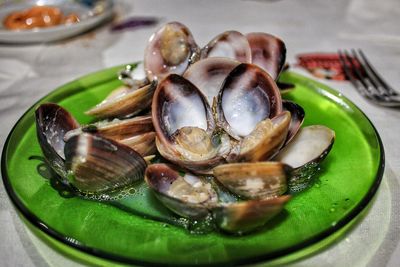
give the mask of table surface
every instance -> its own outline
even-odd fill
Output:
[[[151,0],[142,1],[116,0],[115,10],[116,20],[136,16],[148,16],[160,18],[160,24],[169,21],[180,21],[190,28],[199,44],[206,44],[211,38],[228,29],[234,29],[245,33],[257,31],[268,32],[281,37],[285,42],[288,50],[287,61],[294,64],[296,55],[309,52],[335,52],[340,48],[362,48],[379,71],[394,88],[400,88],[400,2],[396,0],[379,1],[369,0],[340,0],[332,1],[304,0],[300,1],[288,0],[275,1],[249,0],[236,1],[228,0],[213,1],[209,0],[200,1],[176,0],[171,1]],[[116,33],[111,31],[109,22],[88,33],[64,41],[44,44],[24,45],[14,45],[0,44],[0,141],[2,148],[9,132],[18,119],[31,105],[54,89],[67,82],[97,70],[142,59],[147,40],[159,25]],[[369,118],[378,130],[384,145],[386,157],[386,165],[382,184],[365,218],[341,239],[319,253],[291,264],[291,266],[399,266],[400,262],[400,175],[400,151],[398,143],[400,128],[400,109],[394,109],[378,107],[368,102],[359,95],[348,82],[319,80],[341,93],[355,103]],[[2,266],[78,266],[79,264],[61,255],[43,243],[24,227],[11,204],[2,186],[0,186],[0,227],[1,231],[0,260]],[[294,67],[293,70],[309,76],[304,70]]]

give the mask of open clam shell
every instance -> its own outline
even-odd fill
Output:
[[[225,79],[228,75],[240,62],[231,59],[218,57],[212,57],[210,58],[206,58],[198,61],[189,67],[182,77],[184,77],[191,82],[207,97],[208,103],[212,106],[215,98],[217,98],[218,94],[223,83]]]
[[[283,210],[284,206],[290,199],[290,195],[284,195],[279,197],[268,199],[250,200],[241,202],[221,204],[213,209],[212,211],[215,222],[219,228],[226,232],[240,234],[252,231],[266,224],[271,219]]]
[[[215,126],[212,114],[210,107],[203,94],[199,91],[197,87],[181,76],[175,74],[171,74],[161,81],[158,85],[153,98],[152,109],[152,113],[153,123],[159,139],[164,143],[168,140],[172,140],[172,135],[179,129],[187,126],[200,128],[208,132],[212,132]]]
[[[209,213],[209,208],[217,203],[218,199],[217,193],[215,192],[210,183],[191,174],[181,172],[176,168],[170,165],[164,164],[153,164],[147,167],[145,175],[145,181],[153,191],[159,200],[168,208],[177,214],[189,219],[198,219],[205,218]]]
[[[219,165],[213,169],[213,173],[216,179],[223,185],[232,192],[247,199],[260,199],[278,197],[287,191],[287,181],[292,168],[285,164],[278,162],[258,162],[256,163],[236,163]]]
[[[332,147],[335,139],[335,132],[327,127],[322,125],[313,125],[302,128],[289,144],[273,159],[282,162],[291,166],[294,168],[293,175],[289,181],[289,187],[291,191],[300,191],[306,188],[310,183],[314,174],[318,169],[319,164],[328,154]]]
[[[99,135],[103,137],[117,141],[130,147],[143,156],[147,156],[156,153],[155,140],[155,134],[151,115],[145,115],[122,120],[118,119],[101,121],[91,124],[82,126],[66,133],[64,140],[67,140],[73,136],[78,135],[84,132]]]
[[[65,134],[70,131],[79,127],[78,123],[70,113],[59,105],[51,103],[45,103],[47,104],[42,104],[37,108],[35,113],[36,119],[36,126],[38,141],[47,162],[56,173],[62,178],[66,177],[66,172],[64,162],[65,157],[64,152],[65,143],[64,138]]]
[[[94,116],[98,118],[124,118],[128,117],[133,116],[146,109],[150,107],[151,105],[153,94],[157,84],[153,82],[137,89],[133,89],[126,86],[122,86],[111,92],[109,96],[96,106],[85,112],[88,115]]]
[[[279,152],[283,145],[286,139],[291,119],[291,114],[287,111],[285,111],[271,119],[266,119],[258,123],[253,131],[239,142],[239,151],[237,154],[231,153],[228,160],[238,162],[253,162],[269,160]]]
[[[259,122],[267,118],[272,118],[282,112],[282,102],[279,90],[274,80],[264,71],[255,65],[242,63],[233,69],[227,77],[224,82],[218,96],[218,102],[217,106],[218,118],[221,127],[234,138],[239,140],[243,137],[249,135],[254,129]]]
[[[298,104],[294,102],[286,100],[283,100],[283,109],[289,111],[291,115],[291,120],[288,133],[285,142],[284,146],[290,142],[296,135],[300,129],[300,128],[303,123],[305,115],[305,112],[303,108]]]
[[[112,139],[116,141],[119,141],[149,132],[154,131],[151,115],[147,115],[143,116],[139,116],[127,119],[119,120],[121,119],[114,119],[110,121],[101,121],[83,126],[67,133],[65,139],[68,140],[71,136],[86,132],[100,135],[106,138]]]
[[[218,57],[223,57],[232,59],[240,62],[247,63],[251,63],[251,49],[249,43],[247,39],[244,35],[237,31],[227,31],[220,34],[214,38],[202,49],[201,54],[201,58]]]
[[[246,35],[251,48],[252,54],[252,63],[258,65],[270,74],[273,79],[277,80],[284,66],[286,58],[286,46],[282,40],[272,35],[265,33],[258,32],[254,33],[250,33]]]
[[[225,133],[214,132],[215,124],[210,106],[202,93],[194,85],[184,78],[175,74],[171,74],[165,78],[160,82],[154,95],[152,107],[153,124],[157,135],[156,145],[161,155],[182,167],[198,172],[209,171],[223,159],[223,155],[229,152],[230,141]]]
[[[95,135],[85,133],[73,136],[66,142],[65,149],[65,165],[68,170],[68,181],[81,192],[85,194],[101,194],[107,192],[114,191],[125,187],[131,185],[137,181],[143,179],[146,166],[146,162],[137,152],[126,146],[117,142]]]
[[[198,57],[200,50],[193,37],[189,29],[184,25],[178,22],[171,22],[166,24],[151,36],[145,51],[144,62],[144,67],[147,73],[147,77],[151,81],[156,79],[160,80],[171,73],[179,74],[179,75],[183,74],[190,64],[194,62],[196,57]]]
[[[291,166],[294,168],[299,168],[310,162],[317,162],[323,159],[327,154],[331,148],[333,144],[335,137],[335,132],[327,127],[322,125],[311,125],[313,126],[308,126],[301,129],[290,144],[289,144],[279,153],[275,159]]]
[[[204,159],[200,159],[198,158],[194,159],[180,153],[182,149],[178,150],[177,148],[172,145],[164,144],[160,142],[158,138],[156,138],[156,146],[158,151],[164,158],[173,163],[186,169],[190,170],[195,173],[202,174],[212,174],[212,168],[222,163],[226,163],[225,157],[229,152],[231,148],[229,136],[221,132],[221,137],[218,137],[219,141],[216,148],[210,147],[216,152],[211,155],[209,153],[213,152],[208,152],[208,157]]]

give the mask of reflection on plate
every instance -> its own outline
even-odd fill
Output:
[[[146,213],[146,208],[154,208],[154,197],[143,191],[142,198],[134,203],[121,202],[119,207],[108,204],[71,197],[50,180],[48,171],[42,161],[42,154],[36,139],[34,112],[36,105],[27,111],[10,133],[4,148],[2,158],[2,174],[7,193],[28,224],[54,247],[76,258],[103,266],[107,260],[144,265],[164,264],[183,265],[200,264],[204,265],[239,264],[278,260],[282,263],[313,253],[342,235],[352,222],[360,215],[375,193],[381,181],[384,163],[383,148],[378,134],[368,119],[354,104],[330,88],[294,73],[283,73],[281,80],[296,84],[296,89],[284,97],[303,105],[306,112],[305,125],[322,124],[334,130],[337,137],[332,151],[323,163],[316,183],[309,189],[295,196],[280,215],[255,233],[243,236],[232,236],[216,233],[193,235],[186,230],[170,224],[129,212],[124,207],[133,207]],[[92,119],[82,113],[99,102],[113,89],[121,84],[115,75],[123,66],[119,66],[89,75],[58,88],[39,102],[56,102],[66,108],[82,123],[89,123]]]
[[[98,25],[102,22],[111,17],[113,13],[113,0],[24,0],[22,1],[6,1],[2,4],[0,4],[0,42],[9,43],[24,43],[49,42],[64,39],[86,31]],[[7,15],[14,11],[21,11],[36,5],[47,5],[59,8],[63,14],[68,14],[72,13],[77,14],[81,22],[68,25],[61,25],[45,28],[37,28],[30,30],[12,31],[5,28],[2,22]]]

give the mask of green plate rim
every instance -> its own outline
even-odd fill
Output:
[[[116,71],[122,68],[127,64],[117,66],[90,73],[58,87],[33,104],[17,121],[8,135],[2,151],[1,166],[2,180],[7,193],[11,201],[16,208],[32,225],[40,230],[44,233],[68,246],[97,257],[125,264],[130,264],[146,266],[172,266],[169,264],[161,264],[152,262],[144,261],[117,255],[85,245],[75,240],[72,242],[69,238],[54,230],[43,222],[26,207],[22,203],[13,189],[7,171],[7,163],[6,156],[10,140],[16,128],[28,113],[46,98],[50,97],[54,93],[61,89],[60,88],[65,87],[79,80],[87,78],[93,75],[97,75],[115,69]],[[383,177],[385,166],[385,156],[383,144],[378,132],[373,124],[363,111],[347,98],[338,92],[326,85],[299,74],[292,72],[288,72],[283,75],[288,75],[292,78],[306,80],[312,82],[312,88],[321,88],[325,91],[344,101],[349,106],[353,109],[359,111],[367,120],[371,126],[375,134],[380,150],[378,170],[373,184],[365,196],[360,202],[348,215],[337,222],[336,224],[325,231],[299,244],[277,252],[265,255],[229,262],[228,265],[239,265],[261,263],[275,260],[299,251],[316,244],[340,230],[356,218],[367,206],[373,198],[378,189]],[[221,266],[221,263],[208,263],[200,266]],[[184,266],[192,266],[186,264]],[[183,266],[178,264],[176,266]]]

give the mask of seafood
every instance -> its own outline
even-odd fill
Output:
[[[242,63],[232,70],[226,78],[219,92],[217,110],[220,123],[222,128],[236,139],[248,135],[255,127],[257,123],[266,118],[272,118],[278,115],[282,110],[282,105],[281,96],[275,83],[267,73],[255,65]]]
[[[283,196],[258,200],[252,200],[221,205],[215,208],[213,212],[216,223],[220,229],[228,233],[241,234],[253,231],[266,224],[268,221],[281,212],[285,204],[291,199],[290,195],[283,195]]]
[[[146,170],[145,180],[157,197],[163,204],[176,213],[184,217],[192,219],[203,219],[211,216],[220,230],[231,233],[245,233],[257,229],[282,210],[284,205],[290,198],[288,195],[235,202],[220,202],[217,191],[213,189],[212,184],[203,178],[194,175],[189,173],[180,173],[178,169],[165,164],[154,164],[149,166]],[[282,175],[277,175],[285,177],[284,172]]]
[[[64,148],[65,146],[64,136],[70,131],[79,127],[79,123],[75,119],[69,112],[57,104],[47,103],[48,104],[43,104],[37,108],[35,112],[36,122],[36,130],[39,143],[47,162],[60,177],[66,177]]]
[[[239,163],[225,164],[218,166],[213,169],[213,174],[216,179],[231,191],[240,196],[249,199],[273,198],[284,194],[287,190],[287,183],[286,179],[290,176],[291,168],[290,166],[279,162],[258,162],[256,163]]]
[[[192,62],[196,61],[196,58],[199,57],[200,50],[188,28],[184,25],[178,22],[171,22],[166,24],[150,37],[149,42],[144,54],[144,66],[147,76],[150,81],[155,80],[159,80],[171,73],[182,74]]]
[[[288,182],[292,192],[302,191],[312,182],[311,180],[313,176],[318,170],[319,165],[326,157],[332,148],[335,138],[335,132],[327,127],[322,125],[312,125],[300,129],[298,133],[293,139],[277,156],[275,160],[288,164],[294,168],[292,176]]]
[[[79,133],[69,134],[70,131],[76,131],[79,125],[69,112],[56,104],[49,103],[40,105],[36,110],[37,134],[40,146],[50,167],[56,172],[61,182],[72,187],[76,191],[83,196],[90,194],[101,196],[106,196],[111,192],[125,187],[143,178],[144,172],[147,165],[143,158],[135,151],[127,146],[115,141],[96,135],[83,132]],[[68,140],[64,138],[69,135]]]
[[[42,5],[38,5],[22,10],[18,11],[14,11],[8,14],[3,20],[3,25],[6,29],[18,31],[19,30],[25,30],[39,28],[43,28],[52,27],[63,24],[68,25],[75,23],[79,23],[80,19],[77,14],[71,13],[67,15],[63,14],[59,8],[51,6]]]
[[[85,132],[98,135],[121,143],[129,146],[143,156],[147,156],[155,153],[155,133],[150,114],[144,116],[138,116],[122,120],[117,118],[110,121],[101,121],[91,124],[82,126],[70,131],[65,134],[64,139],[67,140],[71,137]]]
[[[202,59],[210,57],[220,57],[233,59],[240,62],[245,63],[251,63],[251,49],[249,43],[246,38],[243,34],[237,31],[227,31],[213,38],[206,46],[202,48],[201,55]]]
[[[112,92],[106,99],[90,110],[86,111],[86,114],[89,115],[95,116],[98,118],[123,118],[130,117],[137,114],[142,111],[150,107],[152,100],[153,93],[156,87],[156,82],[146,85],[137,89],[132,88],[125,85],[118,88]]]
[[[189,67],[185,72],[183,76],[185,78],[195,85],[207,98],[208,103],[212,106],[214,101],[217,97],[222,84],[227,76],[240,62],[228,58],[218,57],[210,57],[198,61]]]
[[[276,37],[270,34],[264,33],[250,33],[246,35],[249,42],[251,48],[252,56],[252,63],[256,64],[268,72],[273,79],[277,80],[281,71],[283,69],[286,57],[286,47],[283,41]]]
[[[65,164],[68,174],[67,178],[69,182],[81,192],[86,193],[100,194],[104,192],[112,191],[119,188],[123,188],[139,180],[143,179],[143,174],[146,167],[146,163],[138,153],[128,147],[114,141],[86,133],[71,137],[67,142],[64,149],[66,157]]]
[[[218,197],[216,192],[212,187],[210,183],[194,175],[187,173],[180,174],[179,170],[166,164],[152,164],[146,169],[145,180],[149,186],[155,192],[157,197],[169,208],[181,216],[197,219],[206,217],[208,213],[208,209],[217,203]]]
[[[335,137],[334,131],[323,125],[302,126],[306,113],[299,104],[283,99],[276,81],[284,66],[286,54],[285,44],[277,37],[264,33],[249,33],[245,35],[236,31],[227,31],[218,35],[201,49],[186,26],[177,22],[171,22],[164,25],[151,36],[145,52],[143,64],[129,65],[119,73],[119,78],[124,84],[109,94],[104,101],[85,113],[98,119],[89,125],[80,125],[67,111],[55,104],[43,104],[36,111],[38,139],[46,159],[64,183],[85,194],[106,194],[130,186],[143,179],[148,187],[162,204],[178,216],[191,220],[211,220],[216,228],[228,233],[246,233],[260,228],[282,210],[291,198],[290,194],[308,187],[321,162],[332,148]],[[154,159],[159,163],[150,162],[148,156]]]

